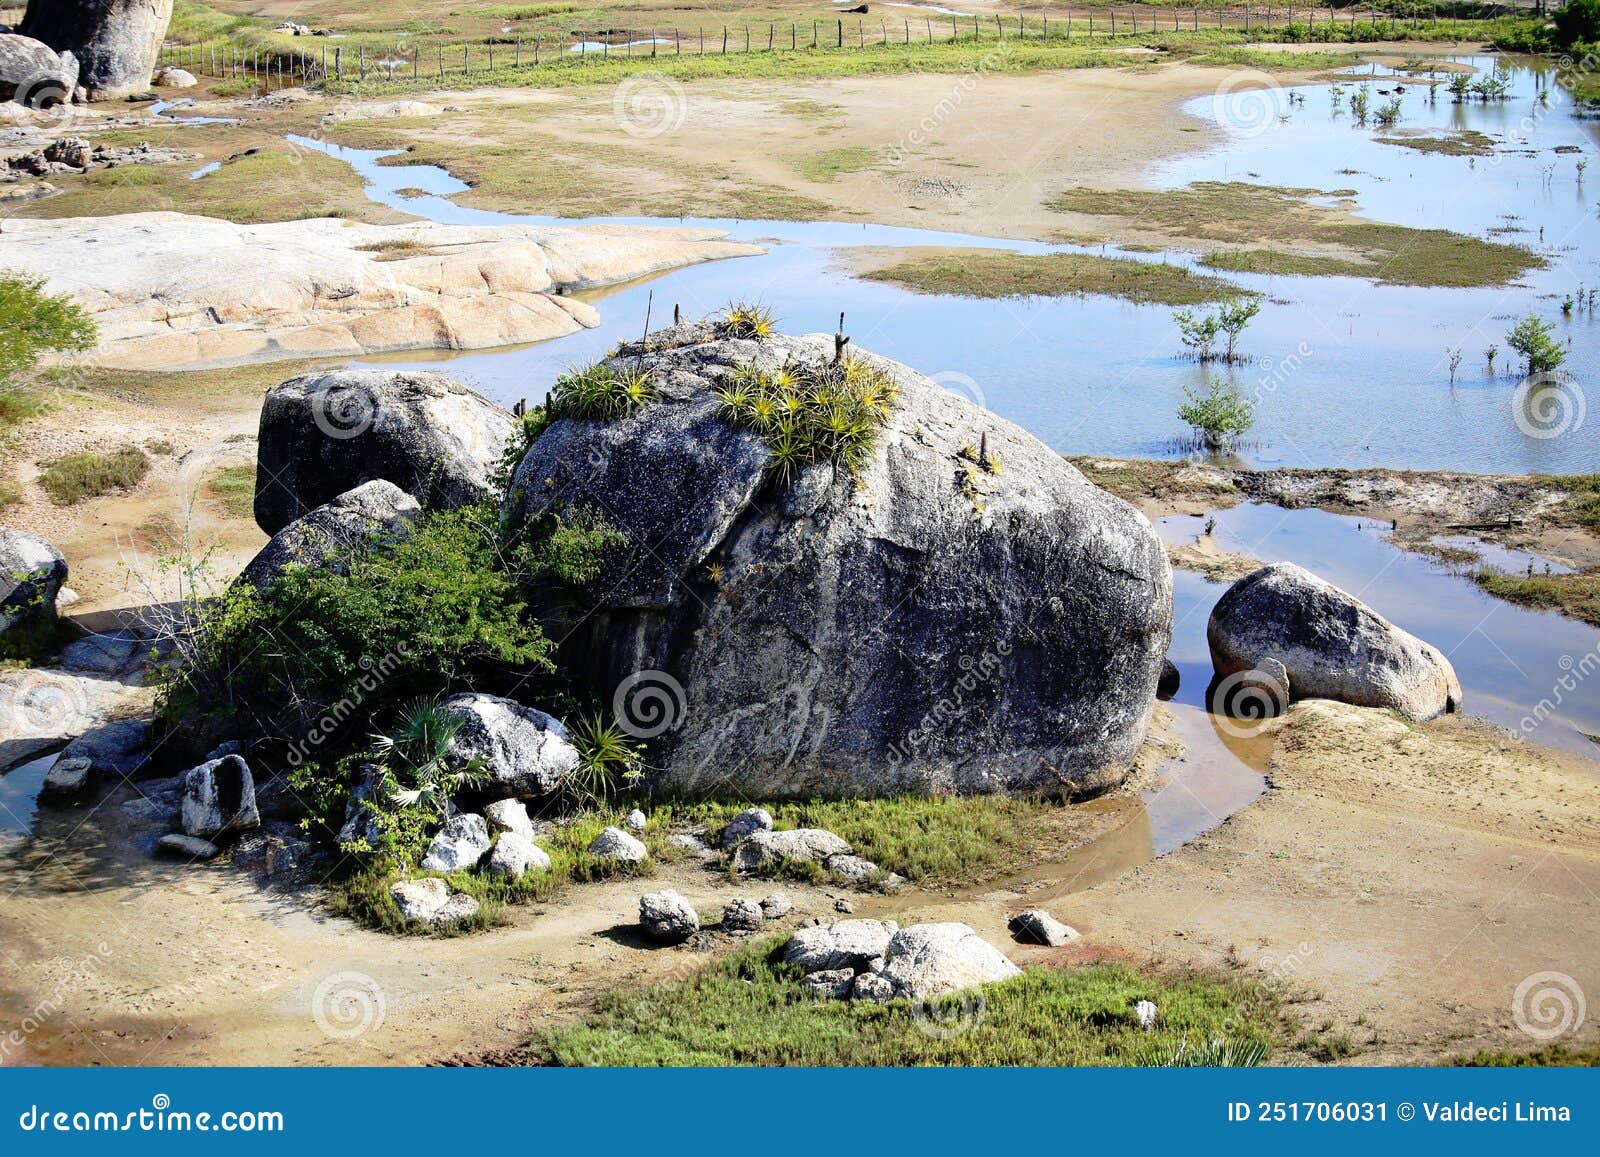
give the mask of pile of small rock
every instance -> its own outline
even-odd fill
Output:
[[[678,943],[698,933],[702,926],[698,912],[688,900],[674,890],[668,889],[639,897],[640,926],[651,939],[664,943]],[[720,925],[723,931],[742,934],[759,931],[765,922],[780,919],[792,910],[793,904],[788,896],[781,892],[771,894],[758,902],[745,898],[734,899],[723,907]]]
[[[824,997],[882,1002],[903,998],[920,1002],[1020,975],[1020,969],[963,923],[931,923],[902,928],[894,921],[858,919],[808,927],[797,931],[782,951],[784,962],[797,965],[805,972],[803,986]]]
[[[88,139],[80,137],[62,137],[41,148],[6,158],[4,171],[0,173],[0,181],[14,181],[63,173],[82,173],[94,168],[111,168],[120,166],[163,164],[197,159],[201,154],[151,146],[146,142],[127,147],[112,147],[92,144]]]
[[[774,831],[772,815],[763,809],[749,808],[741,812],[722,830],[721,843],[738,872],[749,874],[771,871],[787,863],[816,863],[836,879],[860,888],[893,891],[905,883],[903,877],[883,869],[875,863],[855,855],[851,845],[836,834],[823,829],[807,828]]]

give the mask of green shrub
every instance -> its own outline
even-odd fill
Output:
[[[1254,404],[1243,398],[1235,386],[1214,377],[1206,394],[1197,394],[1186,387],[1184,391],[1187,402],[1178,408],[1178,417],[1192,427],[1197,438],[1208,448],[1221,449],[1231,445],[1235,438],[1248,430],[1253,422]]]
[[[48,352],[81,352],[93,348],[97,335],[95,324],[89,314],[67,296],[46,294],[44,277],[0,270],[0,392],[4,391],[14,377],[32,369],[41,355]]]
[[[1552,18],[1555,28],[1557,43],[1564,48],[1569,48],[1581,44],[1590,44],[1600,40],[1600,0],[1568,0],[1565,6],[1555,13]]]
[[[1549,372],[1558,368],[1565,360],[1566,350],[1555,337],[1551,326],[1531,312],[1506,333],[1506,344],[1523,356],[1527,376]]]
[[[150,460],[143,450],[135,447],[125,447],[109,453],[84,452],[65,456],[48,463],[38,477],[39,484],[56,504],[65,506],[119,489],[131,489],[144,479],[150,467]]]
[[[614,366],[601,362],[569,372],[557,380],[546,408],[550,417],[584,420],[614,421],[631,413],[654,397],[654,386],[648,373]]]

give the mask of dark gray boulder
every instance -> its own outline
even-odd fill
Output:
[[[262,530],[274,535],[294,520],[365,482],[384,478],[429,508],[452,508],[481,500],[490,494],[490,475],[519,423],[512,414],[440,373],[345,370],[301,376],[274,386],[266,396],[260,420],[255,517]]]
[[[12,100],[32,108],[48,108],[71,102],[79,78],[79,63],[72,53],[59,53],[44,42],[27,36],[0,32],[0,101]]]
[[[1357,599],[1299,566],[1285,563],[1263,567],[1235,583],[1217,603],[1208,622],[1207,637],[1217,679],[1212,693],[1222,710],[1258,718],[1280,712],[1293,698],[1326,698],[1359,706],[1391,709],[1417,722],[1460,709],[1463,691],[1450,663],[1437,649],[1397,627]]]
[[[47,627],[56,620],[56,598],[68,575],[68,566],[62,555],[47,540],[9,528],[0,528],[0,638],[10,632],[24,632]]]
[[[416,499],[390,482],[380,479],[362,484],[307,513],[277,532],[240,574],[242,581],[263,589],[292,564],[313,567],[325,565],[341,553],[368,541],[393,540],[406,536],[421,509]]]
[[[111,99],[147,90],[172,12],[173,0],[30,0],[19,31],[61,51],[71,51],[82,65],[78,80],[92,99]]]
[[[710,341],[618,359],[653,373],[656,397],[617,422],[558,420],[535,442],[516,472],[505,510],[513,525],[556,511],[596,508],[627,538],[556,633],[571,631],[566,654],[592,692],[630,718],[626,696],[642,688],[671,697],[667,710],[647,720],[652,762],[667,790],[733,791],[757,797],[1003,791],[1071,794],[1119,783],[1143,741],[1172,627],[1172,579],[1161,543],[1142,514],[1094,486],[1039,440],[903,366],[865,354],[854,356],[896,377],[900,393],[875,450],[853,478],[823,463],[783,480],[762,437],[724,421],[715,389],[740,366],[818,365],[833,356],[831,337]]]

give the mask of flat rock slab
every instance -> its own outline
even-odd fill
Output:
[[[158,841],[157,852],[175,857],[192,859],[207,860],[214,858],[221,852],[218,846],[202,838],[178,834],[167,834]]]
[[[52,292],[68,292],[91,312],[100,330],[94,361],[117,368],[184,369],[255,361],[432,348],[471,349],[546,340],[599,324],[594,308],[560,292],[609,285],[700,261],[761,253],[760,247],[728,242],[718,230],[640,226],[454,226],[426,223],[384,226],[321,218],[252,226],[168,211],[105,217],[7,221],[6,266],[45,276]]]

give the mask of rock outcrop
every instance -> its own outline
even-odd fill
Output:
[[[568,292],[631,281],[645,275],[698,262],[761,253],[760,247],[729,242],[716,230],[646,226],[456,226],[425,223],[377,226],[328,217],[248,226],[181,213],[156,212],[49,220],[6,220],[6,266],[46,277],[51,291],[69,293],[92,313],[100,334],[92,361],[121,369],[191,369],[267,360],[343,357],[416,349],[477,349],[552,339],[599,324],[597,310]]]
[[[434,837],[421,862],[423,871],[446,873],[475,868],[490,850],[491,842],[486,822],[480,814],[462,813],[451,817]]]
[[[292,521],[276,533],[243,570],[240,579],[258,588],[266,588],[290,565],[318,567],[333,564],[338,556],[363,543],[398,539],[410,533],[410,528],[421,509],[416,499],[385,479],[375,479],[349,490]]]
[[[211,840],[224,832],[239,832],[259,826],[260,820],[253,777],[245,760],[240,755],[228,755],[196,766],[186,773],[181,809],[183,829],[186,835]]]
[[[1279,713],[1295,698],[1326,698],[1358,706],[1390,709],[1419,722],[1461,709],[1462,691],[1452,666],[1439,650],[1397,627],[1357,599],[1299,566],[1285,563],[1263,567],[1235,583],[1215,605],[1208,624],[1207,638],[1218,681],[1212,692],[1221,710],[1258,717]]]
[[[70,52],[61,53],[33,37],[0,32],[0,101],[13,101],[32,109],[49,108],[71,102],[79,77],[80,68],[78,59]]]
[[[538,797],[556,791],[578,764],[579,756],[561,723],[548,714],[501,697],[471,692],[453,696],[443,702],[442,708],[462,721],[449,746],[453,757],[462,761],[479,760],[492,778],[486,792],[511,793],[523,797]]]
[[[93,99],[112,99],[147,90],[173,9],[173,0],[29,0],[20,31],[61,51],[70,51],[82,65],[78,81]]]
[[[4,637],[13,632],[20,633],[47,627],[56,620],[56,600],[61,587],[68,577],[68,566],[63,556],[46,539],[9,528],[0,527],[0,646],[5,642]]]
[[[655,396],[619,421],[559,419],[532,446],[516,473],[506,512],[514,525],[550,512],[597,507],[626,538],[589,590],[568,646],[591,690],[609,701],[622,684],[675,693],[666,727],[652,728],[652,762],[670,791],[731,790],[759,796],[1014,792],[1077,793],[1119,783],[1143,741],[1171,633],[1173,581],[1161,543],[1142,514],[1094,486],[1040,441],[903,366],[859,352],[854,359],[898,382],[898,394],[874,449],[853,477],[825,462],[783,477],[763,436],[727,421],[717,390],[742,368],[814,370],[833,358],[831,337],[706,340],[706,327],[684,327],[651,335],[642,352],[626,348],[615,365],[650,372]]]
[[[798,930],[785,946],[783,956],[784,962],[797,965],[805,972],[840,969],[863,970],[885,957],[890,943],[900,926],[893,921],[859,919],[842,921],[827,925],[817,925]]]
[[[490,474],[516,429],[518,420],[510,413],[440,373],[342,370],[291,378],[268,391],[260,417],[255,518],[261,529],[274,536],[294,521],[374,480],[384,480],[427,507],[453,508],[483,499],[490,493]]]

